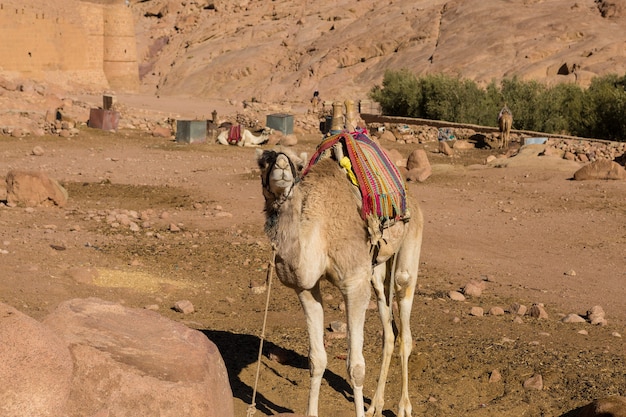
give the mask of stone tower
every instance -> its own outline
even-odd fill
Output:
[[[125,0],[113,0],[109,4],[105,4],[103,10],[103,69],[110,86],[113,90],[130,92],[137,91],[139,86],[139,78],[133,15],[130,8],[126,4]]]

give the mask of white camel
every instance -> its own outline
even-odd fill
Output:
[[[229,142],[229,138],[230,130],[228,129],[221,132],[217,137],[217,143],[224,145],[229,145],[233,144],[238,146],[253,147],[259,146],[269,140],[269,136],[272,134],[273,130],[267,127],[263,129],[263,130],[259,136],[255,136],[251,131],[242,127],[241,130],[241,137],[238,141]]]
[[[380,253],[373,264],[372,247],[367,225],[360,215],[360,198],[354,194],[355,187],[347,180],[345,171],[330,157],[316,163],[302,179],[299,175],[306,158],[306,154],[297,157],[284,151],[265,150],[257,153],[265,200],[266,232],[276,250],[275,272],[283,284],[295,290],[305,313],[309,337],[310,390],[306,415],[318,417],[318,401],[322,377],[327,364],[327,357],[324,347],[324,317],[320,281],[325,278],[339,288],[345,301],[349,336],[347,370],[354,393],[354,403],[357,417],[364,417],[363,385],[365,374],[365,361],[363,355],[364,323],[372,285],[376,295],[383,332],[382,362],[376,391],[367,412],[368,416],[382,416],[385,385],[395,342],[392,320],[392,299],[396,296],[399,309],[398,335],[402,373],[402,388],[397,417],[411,417],[412,408],[409,396],[408,361],[413,345],[410,327],[410,317],[417,278],[422,238],[423,220],[419,206],[411,199],[408,205],[411,215],[409,222],[399,221],[385,231],[388,252],[385,256]]]

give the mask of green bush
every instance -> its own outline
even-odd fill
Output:
[[[517,129],[566,134],[626,141],[626,76],[620,78],[614,75],[595,78],[587,90],[568,82],[549,87],[535,81],[522,81],[516,78],[504,79],[499,83],[493,81],[482,89],[474,82],[440,74],[418,77],[408,70],[386,71],[382,85],[370,89],[370,98],[380,104],[383,114],[388,115],[430,119],[491,126],[497,126],[497,114],[505,104],[510,108],[514,116],[513,128]]]

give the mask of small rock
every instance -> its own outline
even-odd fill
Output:
[[[484,286],[484,281],[479,282],[474,280],[473,280],[468,283],[464,286],[463,293],[468,296],[475,297],[481,297]]]
[[[549,316],[545,309],[542,305],[538,304],[534,304],[529,310],[529,315],[534,318],[545,319],[547,319]]]
[[[491,308],[490,309],[488,312],[489,315],[497,316],[504,315],[504,309],[496,306]]]
[[[177,312],[185,314],[189,314],[194,312],[194,308],[192,303],[188,300],[182,300],[176,302],[173,308]]]
[[[501,373],[496,369],[495,369],[491,371],[489,379],[489,383],[493,383],[500,382],[502,379]]]
[[[182,230],[175,224],[173,223],[169,225],[169,231],[174,232],[179,232]]]
[[[345,333],[347,332],[347,325],[345,322],[339,321],[332,321],[330,324],[330,329],[332,332]]]
[[[541,374],[536,374],[531,377],[525,381],[524,380],[523,387],[526,389],[542,390],[543,388],[543,382]]]
[[[483,308],[476,306],[475,306],[471,308],[469,314],[473,316],[480,317],[484,316],[484,312]]]
[[[450,291],[448,294],[450,298],[451,299],[455,301],[465,301],[465,296],[461,293],[457,291]]]
[[[32,155],[36,156],[40,156],[44,155],[44,150],[43,148],[39,146],[35,146],[32,151]]]
[[[527,311],[527,306],[516,303],[514,303],[509,306],[508,311],[509,313],[514,314],[521,316],[525,315]]]
[[[571,276],[576,276],[576,271],[572,269],[564,273],[564,275]]]
[[[576,314],[572,313],[570,314],[569,314],[562,319],[562,322],[567,323],[577,323],[586,322],[586,320],[582,317]]]

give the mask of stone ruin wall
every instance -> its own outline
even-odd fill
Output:
[[[40,82],[55,84],[67,89],[81,89],[95,92],[110,89],[120,92],[138,91],[139,81],[133,16],[130,8],[126,6],[124,0],[113,0],[97,2],[70,0],[51,2],[0,0],[0,76],[10,79],[25,78]]]

